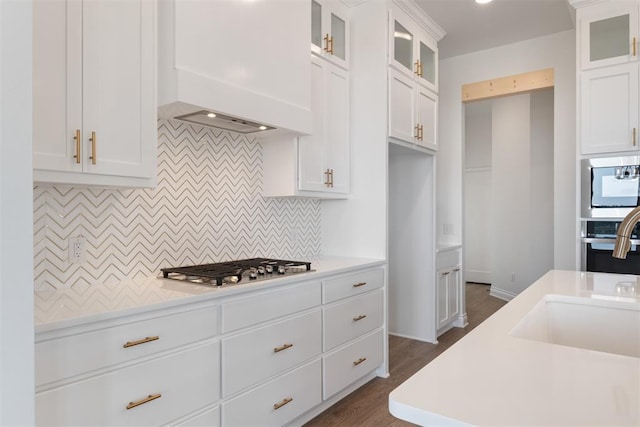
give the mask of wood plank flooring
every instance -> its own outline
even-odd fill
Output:
[[[413,424],[402,421],[392,416],[388,410],[388,396],[391,391],[461,338],[504,305],[505,301],[489,296],[489,285],[466,283],[466,304],[469,325],[465,328],[454,328],[439,337],[437,345],[422,342],[393,336],[389,336],[389,361],[390,377],[386,379],[375,378],[310,421],[304,427],[335,426],[409,426]]]

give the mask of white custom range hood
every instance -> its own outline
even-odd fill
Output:
[[[309,49],[310,31],[310,2],[287,0],[272,2],[248,2],[241,0],[229,0],[205,2],[182,0],[160,0],[158,6],[158,112],[160,118],[173,118],[243,133],[268,134],[309,134],[312,130],[311,99],[311,79]]]

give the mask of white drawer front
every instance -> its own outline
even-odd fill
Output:
[[[300,285],[288,287],[284,290],[269,292],[223,304],[222,309],[222,334],[252,325],[256,325],[279,317],[294,313],[320,305],[320,282],[306,282]]]
[[[383,362],[383,332],[380,330],[367,336],[344,348],[324,357],[324,399],[328,399],[335,394],[355,381],[369,373],[378,367]]]
[[[437,254],[436,259],[436,269],[440,269],[443,268],[456,266],[460,264],[460,255],[461,251],[458,249],[454,250],[441,252]]]
[[[96,425],[130,425],[135,426],[164,424],[212,403],[219,399],[220,349],[220,342],[211,342],[200,346],[194,347],[153,360],[36,394],[36,424],[41,425],[85,426]],[[127,410],[130,405],[159,395],[159,397]]]
[[[222,343],[222,355],[223,371],[222,375],[223,393],[225,397],[237,392],[251,385],[284,371],[321,353],[321,313],[319,309],[310,313],[296,317],[242,334],[224,339]]]
[[[247,426],[282,426],[293,420],[313,407],[321,403],[321,363],[319,359],[286,374],[249,392],[239,396],[223,404],[223,423],[224,427]]]
[[[177,423],[177,426],[182,427],[201,427],[205,426],[210,427],[218,427],[221,425],[220,420],[220,407],[216,405],[216,407],[186,421]]]
[[[324,281],[323,288],[323,303],[329,303],[341,299],[356,295],[382,287],[384,280],[384,274],[383,269],[374,269],[347,275]]]
[[[378,291],[345,301],[324,309],[323,321],[324,329],[324,351],[327,351],[335,347],[375,329],[383,325],[383,290]]]
[[[218,332],[218,309],[214,306],[150,319],[45,341],[39,341],[36,335],[35,354],[35,368],[36,386],[48,383],[155,353],[215,336]]]

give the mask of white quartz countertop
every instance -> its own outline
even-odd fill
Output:
[[[130,314],[135,314],[184,304],[209,300],[274,288],[295,282],[319,280],[328,275],[344,273],[363,268],[385,265],[385,260],[325,256],[308,260],[313,271],[299,275],[285,276],[266,281],[243,283],[231,286],[219,288],[193,284],[160,277],[152,277],[141,280],[130,280],[111,285],[77,286],[65,289],[35,292],[34,301],[35,333],[75,326],[90,322],[107,320]]]
[[[389,409],[394,416],[419,425],[586,426],[640,425],[640,358],[555,344],[512,336],[510,332],[547,294],[586,298],[594,304],[627,304],[633,312],[640,306],[640,276],[553,270],[545,275],[446,351],[394,390],[389,397]],[[628,338],[637,343],[637,335]]]

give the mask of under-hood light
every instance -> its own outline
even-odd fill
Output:
[[[247,120],[205,110],[201,110],[195,112],[174,117],[177,119],[201,125],[223,129],[235,132],[246,134],[274,129],[275,128],[259,123],[252,122]]]

